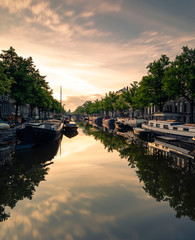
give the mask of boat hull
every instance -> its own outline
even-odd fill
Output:
[[[142,128],[144,128],[144,129],[153,131],[155,134],[156,135],[161,136],[165,136],[176,137],[177,139],[184,140],[192,140],[193,136],[194,138],[195,132],[190,132],[178,131],[170,129],[158,128],[149,126],[145,124],[142,124]]]
[[[57,129],[48,129],[31,126],[27,126],[23,129],[20,129],[16,131],[17,138],[20,140],[19,146],[17,146],[17,149],[31,147],[37,145],[46,144],[52,142],[61,138],[63,133],[63,124],[61,123],[58,127]]]
[[[103,119],[103,121],[102,126],[107,128],[110,129],[114,130],[115,128],[115,123],[114,125],[115,121],[114,119]]]
[[[115,130],[120,131],[127,131],[132,129],[133,128],[127,125],[124,125],[123,123],[116,121],[115,122]]]

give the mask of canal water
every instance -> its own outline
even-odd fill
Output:
[[[135,139],[127,141],[123,137],[95,129],[81,124],[78,130],[78,134],[74,136],[64,136],[60,142],[20,152],[5,155],[0,167],[0,240],[14,240],[33,239],[48,240],[52,239],[59,240],[108,240],[106,239],[117,240],[178,239],[194,239],[195,231],[195,175],[192,163],[187,165],[182,161],[175,163],[175,158],[158,153],[150,148],[146,147],[144,143]]]

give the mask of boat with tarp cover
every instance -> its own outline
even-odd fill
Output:
[[[27,123],[24,128],[18,129],[16,131],[16,135],[18,140],[19,140],[16,146],[16,150],[32,147],[36,145],[45,144],[55,141],[62,137],[63,131],[63,125],[64,125],[61,121],[57,120],[51,120],[46,122],[32,123]]]

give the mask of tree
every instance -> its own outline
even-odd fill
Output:
[[[164,80],[164,89],[167,93],[170,99],[176,99],[182,97],[183,97],[189,102],[191,110],[190,109],[191,115],[191,121],[192,123],[194,121],[193,116],[193,110],[195,95],[195,49],[189,49],[187,46],[182,48],[184,50],[183,51],[180,55],[176,56],[175,60],[171,65],[166,72]]]
[[[49,86],[45,79],[46,76],[41,76],[38,69],[34,65],[32,57],[24,58],[17,55],[14,48],[10,47],[10,49],[1,51],[4,52],[0,56],[2,60],[0,67],[0,73],[1,78],[3,78],[5,83],[4,87],[9,91],[10,86],[10,94],[12,99],[15,100],[16,109],[15,116],[17,122],[18,108],[20,105],[29,104],[30,106],[30,114],[32,118],[33,109],[36,107],[39,107],[39,110],[45,111],[45,117],[47,111],[51,111],[53,108],[53,100],[52,91]],[[6,91],[2,88],[1,88],[2,92]],[[0,88],[1,86],[1,80],[0,82]],[[59,107],[56,105],[57,109]],[[3,68],[1,68],[2,64]]]
[[[12,78],[14,81],[11,87],[11,98],[16,101],[15,102],[16,105],[15,118],[17,122],[18,109],[19,105],[22,105],[26,103],[29,103],[32,98],[33,100],[32,88],[34,79],[32,76],[32,69],[34,68],[32,60],[32,58],[26,59],[19,57],[16,53],[14,48],[10,47],[11,48],[7,50],[3,50],[3,54],[0,55],[0,58],[2,58],[2,61],[5,68],[4,70],[4,74],[6,74],[8,78]]]
[[[116,101],[114,105],[114,110],[116,110],[120,112],[121,115],[123,111],[128,109],[129,107],[128,103],[126,102],[122,95],[120,95]]]
[[[107,92],[106,95],[104,99],[103,100],[103,110],[106,111],[106,115],[108,115],[108,112],[111,111],[113,116],[113,112],[116,101],[117,100],[119,96],[115,93],[110,91],[107,95]]]
[[[13,82],[14,82],[12,78],[8,78],[6,74],[4,72],[4,67],[2,62],[0,62],[0,95],[3,95],[7,93],[10,93],[11,86]]]
[[[134,81],[135,82],[131,83],[129,89],[127,91],[123,91],[122,96],[122,97],[125,101],[128,107],[132,109],[132,117],[134,117],[134,111],[136,110],[137,104],[137,99],[135,99],[137,93],[138,87],[138,85],[139,87],[138,82]]]
[[[92,103],[93,105],[92,101],[87,101],[83,104],[84,110],[85,108],[85,113],[88,115],[92,113],[91,109],[92,107]]]
[[[142,100],[149,105],[149,103],[151,103],[159,108],[160,111],[164,110],[163,109],[164,104],[167,102],[168,98],[167,92],[164,89],[163,81],[165,76],[165,73],[170,63],[169,58],[165,55],[161,55],[160,59],[151,63],[147,66],[148,71],[148,75],[143,77],[140,83],[140,87],[139,92],[142,96]]]

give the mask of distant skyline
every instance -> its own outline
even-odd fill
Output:
[[[166,0],[162,1],[150,0],[71,0],[0,0],[0,50],[7,50],[12,46],[20,56],[27,57],[32,56],[36,66],[40,71],[41,75],[45,75],[50,87],[53,89],[55,98],[60,100],[60,86],[62,86],[63,96],[63,102],[66,110],[74,110],[77,106],[82,105],[85,101],[99,99],[110,91],[116,91],[124,87],[128,86],[134,81],[140,81],[142,77],[147,73],[147,65],[157,59],[164,53],[173,60],[175,56],[181,53],[183,46],[188,46],[195,49],[195,0],[182,1],[180,0]]]

